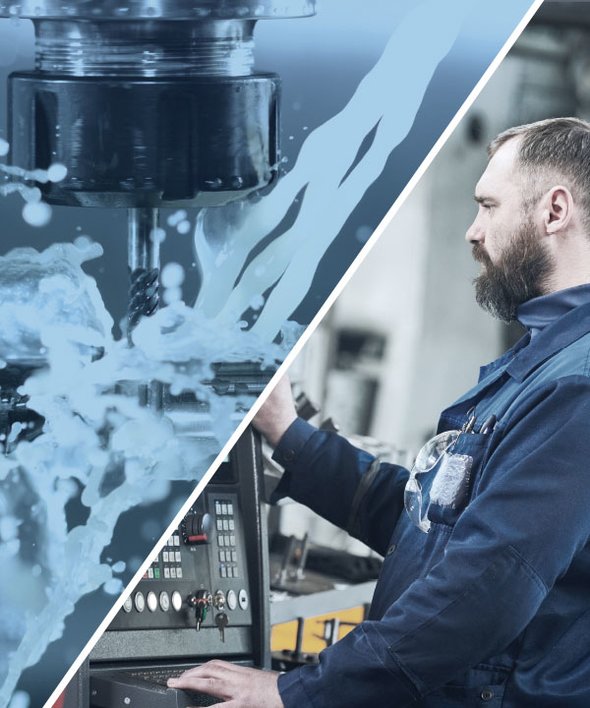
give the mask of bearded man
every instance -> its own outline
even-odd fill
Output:
[[[528,333],[503,356],[481,369],[479,383],[441,414],[437,434],[420,452],[411,470],[379,462],[334,434],[317,430],[296,417],[287,380],[280,382],[253,421],[275,449],[275,458],[286,470],[275,494],[303,502],[386,557],[367,620],[320,655],[320,662],[279,676],[215,661],[188,672],[173,685],[207,691],[228,701],[232,708],[258,706],[269,708],[371,706],[450,708],[485,706],[501,708],[589,708],[590,696],[590,124],[574,118],[554,119],[507,130],[489,145],[489,163],[474,191],[479,213],[466,235],[482,268],[474,284],[478,303],[503,321],[519,320]]]

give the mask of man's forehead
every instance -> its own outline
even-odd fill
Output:
[[[486,191],[492,189],[495,191],[507,186],[514,186],[520,182],[519,176],[519,172],[517,168],[518,152],[520,141],[518,138],[512,138],[505,143],[502,144],[490,159],[486,168],[476,186],[475,191],[476,197],[481,196],[485,196]]]

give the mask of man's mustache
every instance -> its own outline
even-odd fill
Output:
[[[472,255],[475,261],[482,263],[485,265],[489,265],[492,263],[490,258],[483,245],[479,243],[475,243],[472,248]]]

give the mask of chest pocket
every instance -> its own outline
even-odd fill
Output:
[[[453,525],[469,502],[475,480],[479,475],[489,447],[491,435],[476,433],[462,433],[452,447],[443,453],[440,460],[430,474],[430,479],[424,483],[423,493],[428,496],[428,504],[427,519],[434,524]]]

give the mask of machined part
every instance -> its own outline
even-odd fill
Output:
[[[193,20],[216,19],[275,19],[311,16],[315,13],[316,0],[73,0],[0,0],[0,17],[19,17],[33,19],[43,18],[112,19],[123,21],[129,19],[174,19]]]
[[[29,397],[18,392],[19,388],[38,367],[37,365],[30,365],[23,362],[18,364],[8,363],[0,372],[0,454],[11,452],[18,443],[27,440],[32,440],[42,433],[44,418],[35,411],[28,407]]]

